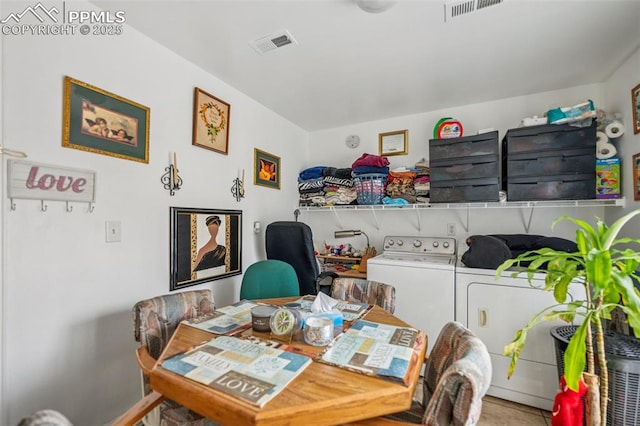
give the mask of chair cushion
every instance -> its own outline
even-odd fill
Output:
[[[218,424],[184,407],[171,400],[165,400],[159,405],[160,413],[160,426],[216,426]]]
[[[362,303],[375,304],[381,307],[390,313],[393,313],[395,309],[395,288],[391,285],[363,279],[347,278],[337,278],[333,280],[331,295],[332,297],[337,299]]]
[[[36,412],[29,416],[24,418],[19,422],[17,426],[73,426],[71,422],[62,414],[56,410],[48,409],[43,409]]]

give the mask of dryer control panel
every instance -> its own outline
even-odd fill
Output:
[[[456,256],[456,242],[455,238],[434,237],[412,236],[388,236],[384,238],[384,244],[383,249],[385,253],[421,254],[423,255]]]

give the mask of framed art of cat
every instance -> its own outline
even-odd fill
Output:
[[[280,189],[280,157],[279,157],[256,148],[254,150],[254,184],[268,187],[276,189]]]

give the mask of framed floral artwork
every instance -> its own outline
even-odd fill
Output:
[[[242,210],[234,210],[170,207],[170,287],[171,291],[207,282],[241,274],[242,270]]]
[[[228,153],[229,140],[230,104],[196,87],[194,97],[193,134],[192,144],[207,149],[227,155]]]
[[[633,128],[634,134],[640,133],[640,84],[636,85],[631,91],[632,107],[633,123]]]
[[[280,157],[274,155],[256,148],[254,150],[254,184],[268,187],[276,189],[280,189]]]
[[[143,105],[67,76],[64,80],[63,125],[62,146],[124,159],[146,163],[149,163],[149,127],[150,109]]]

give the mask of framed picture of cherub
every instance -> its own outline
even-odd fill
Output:
[[[196,87],[194,97],[193,138],[191,144],[207,149],[228,155],[229,136],[230,104]]]
[[[254,184],[268,187],[276,189],[280,189],[280,157],[274,155],[264,151],[254,148]]]
[[[150,109],[138,103],[67,76],[64,80],[63,129],[62,146],[124,159],[146,163],[149,163],[149,125]]]
[[[171,220],[170,227],[170,287],[171,291],[240,274],[242,273],[242,211],[237,210],[207,209],[170,207]]]

